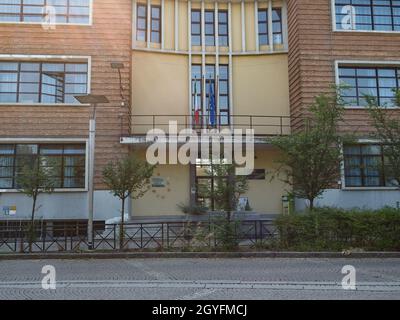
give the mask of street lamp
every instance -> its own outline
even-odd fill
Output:
[[[89,250],[93,250],[93,228],[94,206],[94,182],[95,150],[96,124],[96,114],[97,104],[102,103],[110,103],[106,96],[102,95],[97,95],[87,94],[89,95],[76,96],[74,98],[82,104],[89,104],[93,106],[93,112],[91,117],[89,121],[89,141],[88,170],[88,186],[89,190],[88,195],[88,244]]]

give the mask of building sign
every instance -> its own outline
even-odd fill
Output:
[[[161,177],[153,177],[152,180],[152,187],[155,188],[162,188],[166,187],[166,183],[167,184],[165,179]]]
[[[6,216],[15,216],[17,212],[17,210],[16,206],[3,206],[2,211],[3,209],[3,214]]]

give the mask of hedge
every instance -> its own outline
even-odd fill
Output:
[[[279,231],[279,239],[276,244],[281,250],[311,250],[318,251],[327,250],[332,251],[352,249],[356,248],[368,251],[400,251],[400,210],[392,208],[384,208],[380,210],[345,210],[333,208],[318,208],[311,212],[280,216],[276,219],[275,223]]]

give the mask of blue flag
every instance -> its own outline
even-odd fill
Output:
[[[215,126],[216,124],[216,112],[215,97],[213,85],[211,80],[210,79],[209,86],[209,105],[210,119],[209,121],[211,126]]]

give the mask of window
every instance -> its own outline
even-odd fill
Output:
[[[54,171],[54,184],[55,188],[65,188],[69,189],[85,187],[85,144],[60,145],[54,144],[4,144],[0,146],[0,189],[17,189],[18,187],[16,180],[16,176],[21,173],[24,166],[34,163],[38,159],[39,165],[45,168],[50,166]]]
[[[268,9],[258,9],[258,27],[259,45],[269,45],[269,34],[268,30],[272,25],[273,35],[273,44],[283,44],[282,27],[282,12],[281,8],[273,8],[272,13],[272,24],[269,24],[268,17]]]
[[[194,120],[200,123],[202,123],[202,114],[203,116],[202,107],[202,78],[203,80],[202,74],[201,65],[192,65],[192,93],[191,91],[192,97],[192,114],[195,115],[197,110],[199,116],[197,120]]]
[[[259,9],[258,12],[258,31],[259,41],[259,45],[268,45],[268,10],[266,9]]]
[[[201,11],[199,10],[192,10],[191,13],[191,44],[194,46],[200,46],[201,44]]]
[[[215,210],[216,208],[215,198],[213,196],[214,190],[218,185],[218,183],[222,183],[226,184],[228,180],[228,176],[224,177],[217,177],[213,170],[213,166],[211,166],[210,159],[196,159],[196,202],[201,205],[211,210]],[[219,163],[224,163],[225,159],[221,159]]]
[[[52,17],[48,17],[46,7],[51,7],[55,9],[55,23],[88,24],[90,23],[90,0],[0,0],[0,22],[23,22],[42,23],[48,20],[52,21]]]
[[[205,42],[206,46],[214,46],[215,44],[215,28],[214,11],[210,10],[206,10],[204,13],[205,17]]]
[[[147,5],[143,4],[137,4],[137,10],[136,39],[139,41],[147,41]]]
[[[219,121],[220,125],[229,125],[230,121],[229,94],[229,66],[227,65],[219,65],[219,97],[218,101],[219,107]]]
[[[276,44],[281,44],[283,43],[282,30],[282,10],[279,8],[274,8],[272,12],[272,16],[273,32],[273,43]]]
[[[343,92],[343,98],[345,103],[350,106],[366,106],[367,102],[364,96],[369,95],[376,97],[379,105],[394,106],[395,102],[394,100],[395,94],[394,89],[399,88],[400,78],[400,68],[388,67],[363,67],[343,66],[339,66],[339,78],[340,82],[348,87]]]
[[[400,1],[396,0],[335,0],[336,26],[338,30],[348,29],[346,24],[350,23],[349,29],[362,30],[394,31],[400,31]],[[353,15],[355,21],[346,18]],[[354,9],[348,9],[350,5]]]
[[[88,80],[88,67],[87,63],[70,63],[48,62],[26,62],[4,61],[0,63],[0,103],[78,103],[74,97],[76,95],[80,95],[87,94]]]
[[[219,42],[219,46],[225,47],[229,46],[228,21],[228,12],[226,11],[222,10],[218,11],[218,32]]]
[[[211,113],[210,106],[210,94],[212,89],[214,96],[216,107],[216,122],[220,125],[229,125],[230,121],[229,90],[229,65],[219,64],[219,73],[218,82],[216,79],[216,66],[211,64],[205,65],[205,76],[202,76],[202,70],[201,65],[194,64],[192,67],[192,111],[195,115],[196,109],[200,111],[200,122],[210,124],[209,118]],[[204,102],[202,94],[204,85],[202,79],[205,79],[205,100]],[[219,90],[219,96],[216,98],[218,92]]]
[[[161,7],[159,6],[151,6],[151,42],[156,43],[160,43],[161,41]]]
[[[386,160],[383,154],[383,147],[380,145],[372,145],[362,144],[360,145],[350,145],[344,147],[345,180],[346,187],[376,187],[393,186],[390,178],[386,176],[387,167]]]

